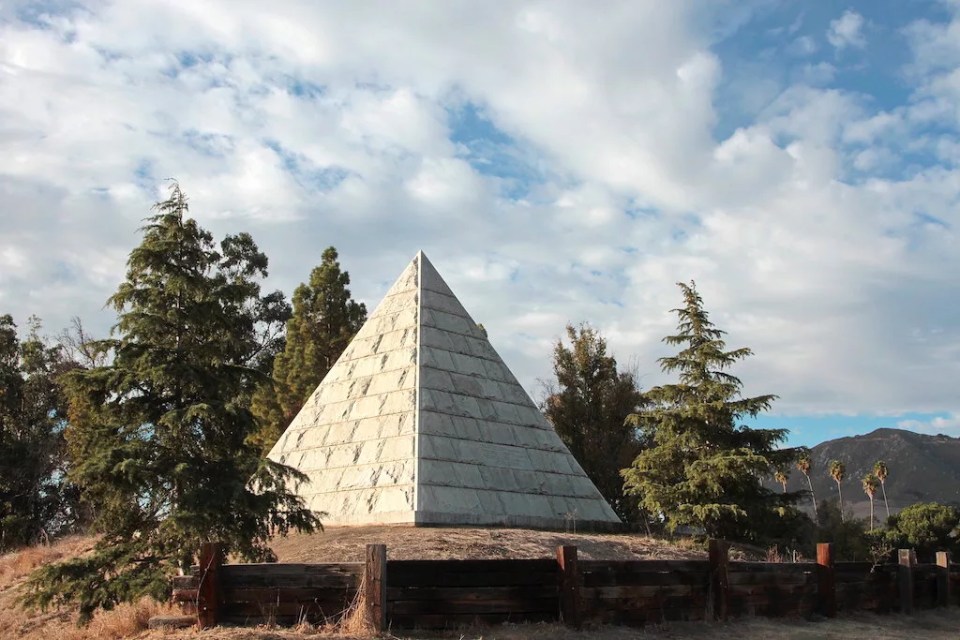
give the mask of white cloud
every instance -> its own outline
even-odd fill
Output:
[[[866,39],[863,33],[864,19],[860,14],[852,10],[847,10],[841,17],[831,22],[826,36],[829,43],[837,49],[843,49],[848,47],[863,48],[866,44]]]
[[[932,434],[942,434],[951,435],[960,429],[960,413],[951,413],[943,416],[937,416],[929,420],[918,420],[912,419],[899,421],[897,425],[900,428]]]
[[[919,24],[907,31],[917,54],[909,78],[914,94],[903,104],[878,108],[870,99],[836,85],[835,68],[813,57],[798,61],[800,72],[741,82],[753,115],[731,126],[718,96],[732,76],[713,40],[748,21],[749,7],[732,23],[695,2],[616,4],[602,11],[581,2],[420,5],[416,3],[324,5],[306,2],[185,2],[141,0],[68,11],[37,25],[3,14],[0,36],[0,174],[0,302],[19,319],[38,312],[53,329],[75,314],[112,321],[99,307],[123,276],[123,262],[166,177],[179,177],[197,217],[217,234],[249,229],[271,259],[271,286],[291,291],[330,244],[337,245],[356,294],[373,305],[417,249],[425,250],[528,387],[549,373],[551,344],[568,321],[588,320],[605,332],[622,361],[635,355],[646,386],[662,379],[655,368],[679,298],[674,282],[696,279],[709,309],[733,346],[750,345],[758,354],[741,369],[749,390],[778,392],[782,411],[959,411],[952,382],[960,336],[956,321],[960,259],[955,252],[960,194],[956,136],[942,131],[958,124],[954,74],[960,63],[949,37],[958,24]],[[835,47],[862,46],[863,19],[850,11],[831,26]],[[900,167],[902,154],[932,154],[934,164]],[[458,125],[456,115],[469,108],[484,122]]]

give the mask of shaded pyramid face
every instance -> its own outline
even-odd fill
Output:
[[[298,469],[310,479],[296,488],[311,509],[325,513],[324,524],[460,524],[561,527],[573,520],[579,523],[619,523],[617,517],[427,258],[421,253],[409,264],[274,447],[268,457]]]

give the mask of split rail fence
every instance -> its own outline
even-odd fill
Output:
[[[948,553],[938,553],[935,564],[918,564],[913,550],[900,550],[898,563],[875,565],[868,562],[833,562],[831,544],[818,544],[817,562],[781,563],[729,561],[729,544],[712,539],[708,560],[647,560],[625,561],[580,560],[575,546],[558,547],[556,560],[389,560],[385,545],[368,545],[365,562],[326,564],[224,564],[219,545],[204,545],[199,564],[190,575],[173,578],[173,600],[197,616],[199,625],[319,622],[335,622],[348,613],[364,615],[376,632],[391,628],[441,628],[505,622],[554,621],[577,627],[587,623],[639,625],[679,620],[717,620],[745,616],[778,617],[820,615],[830,617],[845,611],[912,612],[917,609],[960,605],[960,565],[952,563]]]

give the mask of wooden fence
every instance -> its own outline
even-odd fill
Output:
[[[558,547],[556,560],[389,560],[385,545],[368,545],[365,562],[330,564],[224,564],[218,546],[205,544],[200,563],[190,575],[174,578],[174,600],[197,615],[201,627],[222,623],[246,624],[336,621],[345,611],[360,608],[376,631],[392,628],[442,628],[481,623],[555,621],[578,627],[585,623],[641,625],[676,620],[717,620],[745,616],[835,616],[838,611],[911,612],[916,609],[960,605],[960,565],[954,564],[946,553],[939,553],[935,564],[918,564],[912,550],[900,550],[899,563],[875,565],[864,562],[833,562],[831,544],[819,544],[817,563],[730,562],[727,542],[711,540],[709,560],[579,561],[576,546]]]

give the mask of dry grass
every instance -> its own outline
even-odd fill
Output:
[[[328,527],[325,532],[306,535],[296,534],[275,540],[272,546],[281,562],[359,562],[363,560],[366,544],[386,543],[390,559],[521,558],[554,558],[559,545],[576,545],[582,559],[706,559],[706,553],[702,548],[686,540],[672,542],[636,534],[598,534],[537,531],[524,529],[451,527],[437,528],[416,528],[396,526],[365,526],[361,527]]]
[[[78,536],[64,539],[52,545],[40,545],[0,556],[0,638],[19,638],[25,640],[117,640],[133,637],[147,629],[147,622],[152,616],[174,612],[171,607],[159,604],[149,599],[144,599],[135,604],[124,604],[109,612],[99,612],[87,627],[76,628],[76,612],[55,607],[45,612],[24,610],[17,605],[17,598],[28,575],[36,568],[66,558],[79,556],[91,550],[95,542],[95,538]]]
[[[577,544],[582,557],[600,559],[623,558],[704,558],[704,552],[695,545],[670,543],[635,535],[597,535],[502,529],[414,529],[394,527],[332,528],[326,533],[278,540],[275,548],[282,562],[360,561],[367,543],[386,543],[391,558],[448,558],[553,557],[559,544]],[[360,599],[353,603],[340,623],[283,629],[269,627],[168,630],[145,630],[151,616],[178,613],[169,607],[146,600],[98,614],[87,628],[77,629],[72,611],[24,612],[14,605],[17,589],[36,566],[84,553],[95,543],[92,538],[71,538],[49,547],[37,547],[0,557],[0,639],[49,640],[195,640],[296,640],[304,638],[361,639],[370,638]],[[442,638],[450,640],[618,640],[642,638],[669,640],[889,640],[914,637],[935,640],[960,638],[960,607],[943,610],[922,612],[914,616],[882,616],[863,614],[827,621],[748,619],[727,624],[677,623],[641,629],[603,627],[577,632],[558,625],[534,624],[440,632],[399,632],[391,638]]]
[[[0,556],[0,589],[24,577],[41,565],[52,563],[64,558],[80,556],[91,550],[95,542],[95,538],[84,536],[70,536],[50,545],[38,545]]]

